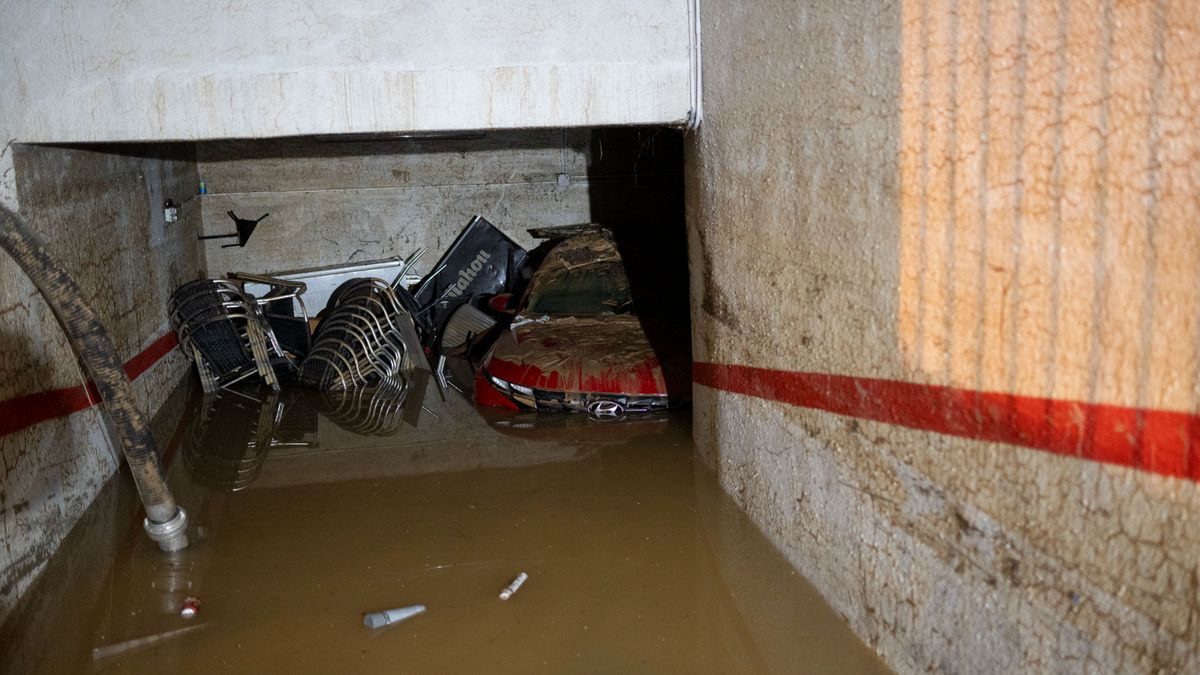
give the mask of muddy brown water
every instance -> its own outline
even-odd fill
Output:
[[[264,400],[265,417],[254,406],[217,412],[222,434],[202,433],[196,421],[213,412],[197,402],[174,437],[169,471],[178,499],[191,513],[193,546],[175,557],[163,554],[141,533],[128,479],[113,480],[1,630],[0,669],[5,672],[204,673],[681,672],[872,673],[889,671],[720,490],[711,472],[694,459],[687,414],[600,427],[582,418],[482,417],[464,401],[427,394],[418,421],[377,437],[354,432],[345,419],[286,409],[302,399]],[[415,604],[428,607],[422,615],[378,630],[364,628],[362,613]],[[511,600],[500,601],[498,593],[522,570],[530,577]],[[266,419],[275,440],[260,453],[253,428]],[[201,599],[199,615],[181,619],[179,607],[189,595]]]

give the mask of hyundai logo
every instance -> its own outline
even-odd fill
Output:
[[[614,419],[619,419],[625,416],[625,408],[621,403],[611,400],[597,400],[590,403],[586,408],[590,417],[597,420]]]

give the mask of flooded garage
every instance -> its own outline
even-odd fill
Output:
[[[166,557],[140,531],[131,499],[109,493],[133,491],[127,480],[114,481],[84,518],[92,533],[69,539],[3,633],[5,672],[265,672],[281,665],[303,672],[564,672],[685,670],[691,672],[889,672],[721,491],[711,472],[694,460],[687,414],[604,427],[547,413],[482,417],[460,396],[442,402],[432,381],[425,392],[410,392],[419,417],[382,435],[361,435],[353,418],[287,391],[260,404],[237,395],[231,402],[194,395],[185,408],[167,462],[173,491],[190,510],[195,540],[181,553]],[[424,613],[378,630],[363,626],[364,613],[420,604]],[[529,578],[507,602],[497,596],[522,571]],[[189,597],[197,598],[198,613],[186,619],[178,612]],[[264,435],[258,423],[279,416],[274,433]],[[219,430],[196,422],[219,412]]]
[[[83,165],[138,187],[150,179],[194,234],[151,271],[150,284],[171,327],[165,360],[181,357],[178,377],[153,384],[134,373],[135,387],[151,384],[152,435],[163,485],[184,524],[171,541],[153,533],[145,478],[124,469],[108,480],[6,617],[0,636],[3,672],[267,672],[282,666],[301,672],[471,672],[488,671],[891,672],[725,494],[692,443],[690,321],[681,134],[673,129],[637,128],[354,138],[316,138],[155,146],[20,147],[16,151],[26,203],[52,210]],[[118,428],[100,447],[115,460],[125,444]],[[204,192],[179,199],[193,177]],[[199,278],[179,264],[205,267]]]
[[[732,0],[229,2],[0,2],[0,493],[0,672],[597,672],[1200,673],[1200,174],[1200,17],[1190,1]]]

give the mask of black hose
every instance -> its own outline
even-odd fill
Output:
[[[129,380],[108,334],[84,299],[80,288],[62,266],[48,252],[40,239],[17,214],[0,205],[0,247],[6,250],[33,282],[48,303],[89,372],[104,403],[104,407],[120,437],[124,453],[147,515],[145,526],[150,535],[166,550],[176,550],[186,547],[186,515],[176,504],[162,473],[155,441],[143,415],[136,404]]]

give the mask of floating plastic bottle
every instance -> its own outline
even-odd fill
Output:
[[[521,572],[511,583],[500,592],[499,598],[506,601],[514,595],[528,578],[527,573]]]
[[[379,612],[365,614],[363,620],[364,625],[369,628],[376,629],[383,627],[387,625],[400,622],[424,612],[427,608],[423,605],[414,605],[404,607],[386,610]]]

